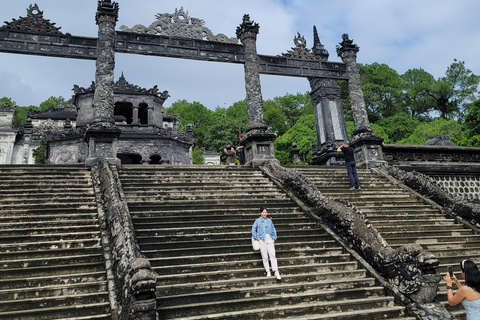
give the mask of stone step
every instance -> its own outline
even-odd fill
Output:
[[[261,282],[265,281],[265,271],[261,268],[251,268],[249,269],[234,269],[192,273],[173,274],[167,275],[158,275],[157,278],[158,283],[169,285],[185,283],[189,283],[193,285],[196,283],[202,283],[205,281],[216,281],[220,282],[235,279],[241,282],[237,284],[242,285],[241,281],[248,279],[254,286],[256,282]],[[313,267],[309,270],[305,267],[301,268],[297,267],[282,267],[281,271],[282,275],[282,281],[289,283],[303,282],[320,281],[320,280],[329,281],[333,279],[363,279],[367,276],[365,269],[332,271],[324,273],[318,273]],[[275,276],[270,279],[276,281]]]
[[[66,285],[56,285],[36,287],[25,287],[13,289],[0,290],[0,302],[8,300],[31,299],[38,298],[66,295],[66,296],[80,294],[95,292],[103,292],[103,294],[108,294],[108,290],[107,281],[102,281],[92,282],[94,281],[86,283],[74,283]]]
[[[239,288],[220,291],[216,290],[200,292],[195,295],[189,295],[183,294],[166,296],[158,299],[159,305],[166,307],[179,305],[183,304],[204,303],[212,301],[227,301],[237,299],[253,298],[256,299],[263,299],[268,291],[268,295],[296,294],[304,296],[305,301],[311,299],[311,295],[317,295],[316,299],[321,300],[331,300],[336,299],[341,300],[352,297],[368,297],[373,295],[382,296],[384,288],[379,286],[364,287],[358,288],[353,287],[341,289],[334,288],[327,288],[327,284],[320,282],[312,282],[305,286],[294,283],[285,283],[282,282],[273,284],[266,292],[266,286]],[[349,283],[353,286],[355,284]]]
[[[0,237],[13,236],[31,235],[40,234],[47,234],[77,232],[92,232],[96,230],[99,232],[99,226],[96,224],[78,225],[56,226],[43,226],[40,222],[37,228],[11,228],[7,229],[5,228],[0,230]]]
[[[74,285],[81,283],[86,285],[90,282],[95,283],[106,280],[106,274],[102,268],[103,267],[101,263],[89,263],[91,264],[75,265],[70,265],[58,266],[56,269],[56,274],[52,274],[50,266],[31,268],[26,269],[22,268],[7,270],[0,269],[0,275],[2,275],[0,282],[2,290],[28,290],[31,288],[39,290],[40,288],[53,286]]]
[[[54,296],[48,297],[23,298],[19,300],[6,300],[0,301],[0,314],[7,312],[46,308],[56,308],[60,307],[84,305],[87,300],[90,304],[94,304],[108,302],[108,292],[101,293],[97,292],[91,293],[84,293],[76,292],[73,294],[68,294],[58,295],[56,292]]]
[[[80,201],[73,201],[71,202],[63,200],[60,197],[54,201],[45,202],[45,203],[40,202],[36,202],[35,199],[30,199],[29,201],[10,203],[3,203],[3,200],[0,204],[0,212],[28,210],[28,212],[32,212],[33,209],[37,211],[42,210],[49,210],[52,208],[62,209],[65,211],[69,211],[76,212],[77,209],[88,209],[92,210],[96,209],[95,204],[96,204],[94,199],[87,199]]]
[[[407,226],[415,225],[422,226],[439,226],[448,225],[450,228],[456,220],[442,217],[438,217],[434,216],[427,219],[413,215],[412,217],[407,219],[403,218],[404,219],[376,219],[376,217],[369,217],[368,220],[377,228],[381,226],[391,226],[396,224],[399,229],[401,229]]]
[[[3,260],[1,266],[0,264],[0,269],[25,268],[30,268],[44,266],[50,266],[52,269],[62,265],[80,264],[84,263],[99,262],[104,260],[103,254],[98,253],[94,254],[87,254],[89,255],[80,254],[69,256],[55,256],[34,258],[20,259]]]
[[[94,219],[58,220],[44,220],[30,221],[6,222],[0,222],[0,234],[4,231],[15,229],[28,229],[28,230],[41,228],[43,232],[53,227],[58,228],[58,227],[73,226],[74,229],[76,224],[77,226],[82,225],[83,227],[88,226],[93,226],[98,227],[98,221]]]
[[[6,223],[10,224],[17,223],[33,223],[39,221],[85,221],[97,218],[97,212],[68,214],[61,214],[39,215],[32,214],[18,215],[14,215],[12,211],[12,213],[4,215],[0,215],[0,224],[4,224]]]
[[[72,208],[50,208],[46,206],[42,208],[37,208],[32,206],[29,208],[24,208],[20,206],[15,206],[15,208],[10,207],[3,211],[0,211],[0,217],[9,217],[13,216],[15,217],[26,216],[30,215],[34,216],[53,215],[58,216],[80,214],[97,214],[97,208],[95,203],[91,203],[80,207]]]
[[[28,248],[24,247],[19,249],[27,249],[25,250],[15,250],[3,252],[0,252],[0,261],[17,260],[25,259],[29,258],[33,260],[42,258],[46,257],[47,258],[53,255],[70,256],[86,255],[91,254],[98,253],[102,249],[100,245],[98,245],[98,240],[96,246],[90,246],[86,247],[80,246],[72,248],[58,248],[52,247],[45,249],[36,249],[29,247]]]
[[[217,263],[185,264],[181,265],[173,265],[157,266],[154,268],[155,272],[159,275],[194,273],[205,272],[224,271],[229,270],[256,269],[257,275],[263,272],[263,266],[261,260],[234,261]],[[285,262],[282,266],[282,274],[286,269],[286,272],[292,274],[300,272],[300,270],[315,271],[320,273],[329,272],[333,270],[341,270],[346,271],[359,269],[356,261],[346,261],[349,255],[343,254],[336,258],[336,260],[330,259],[326,256],[321,257],[316,255],[316,262],[314,265],[308,261],[301,257],[294,258],[290,261]]]
[[[104,302],[94,303],[88,304],[70,305],[55,307],[41,307],[37,309],[29,309],[14,311],[0,312],[0,319],[5,320],[16,320],[20,319],[25,320],[42,320],[59,319],[57,320],[66,319],[80,319],[79,316],[81,316],[85,319],[111,319],[110,310],[110,303],[106,301]]]
[[[156,249],[150,250],[144,249],[142,252],[149,257],[155,258],[156,257],[163,257],[167,256],[172,257],[190,256],[194,252],[198,255],[208,255],[216,253],[220,255],[235,252],[239,253],[242,252],[251,252],[252,248],[250,240],[244,240],[240,242],[234,242],[230,241],[226,243],[222,243],[216,246],[200,247],[192,247],[190,248],[180,247],[165,249]],[[310,242],[306,244],[299,242],[276,243],[276,250],[278,253],[291,251],[296,252],[301,252],[304,250],[316,250],[319,252],[327,251],[330,249],[338,249],[338,242],[331,240],[329,241],[322,241]]]
[[[62,241],[94,239],[98,239],[99,235],[98,229],[90,231],[84,232],[73,232],[50,234],[45,234],[41,233],[33,234],[8,235],[6,236],[0,234],[0,242],[4,245],[16,244],[31,243],[39,243],[47,241],[57,241],[62,242]]]
[[[305,302],[295,301],[295,295],[285,295],[285,300],[281,297],[275,297],[264,302],[261,300],[254,305],[255,299],[235,300],[239,304],[235,305],[233,301],[224,312],[209,315],[209,319],[257,319],[260,313],[263,319],[277,319],[281,317],[293,318],[298,319],[299,316],[305,315],[316,314],[317,316],[321,314],[326,315],[331,319],[332,311],[341,312],[348,312],[354,310],[358,313],[364,314],[369,308],[385,308],[383,314],[374,317],[370,314],[363,319],[385,319],[385,315],[398,316],[403,315],[404,307],[394,307],[390,297],[371,297],[363,299],[332,301],[319,301]],[[196,311],[193,305],[187,305],[183,311],[178,309],[173,312],[172,308],[162,308],[163,319],[175,319],[181,318],[187,320],[202,319],[203,315],[185,315],[188,310]],[[239,312],[243,315],[235,314],[240,307],[244,308]],[[289,297],[293,303],[288,303]],[[357,315],[356,319],[361,318]],[[217,310],[214,306],[212,309]]]
[[[297,281],[292,281],[288,282],[282,281],[277,281],[275,277],[267,277],[263,275],[248,280],[244,279],[231,279],[220,281],[203,281],[195,284],[185,283],[180,283],[171,285],[167,285],[157,281],[157,287],[158,297],[165,299],[171,296],[185,295],[193,295],[192,299],[201,294],[234,290],[255,290],[262,289],[268,292],[268,290],[275,289],[280,285],[293,286],[297,287],[302,284],[305,290],[318,290],[319,287],[327,289],[350,289],[374,287],[376,284],[375,279],[369,277],[363,278],[330,279],[326,282],[325,279],[317,280],[313,276],[310,281],[303,282]],[[300,276],[290,276],[290,280],[300,280]]]

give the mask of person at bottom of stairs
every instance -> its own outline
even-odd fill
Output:
[[[447,296],[449,305],[454,306],[460,303],[464,306],[467,316],[467,320],[480,320],[480,272],[475,263],[469,260],[463,260],[460,264],[462,276],[465,280],[465,285],[461,284],[453,273],[451,276],[448,272],[444,277],[447,285]],[[454,281],[458,289],[454,295],[453,293],[452,287]]]
[[[267,273],[267,277],[271,276],[269,261],[270,258],[271,268],[275,275],[278,280],[282,280],[280,274],[278,270],[278,265],[276,256],[275,251],[275,247],[274,243],[277,238],[276,230],[273,223],[271,219],[267,217],[267,209],[264,207],[260,207],[260,217],[256,219],[252,227],[252,234],[253,238],[258,240],[260,245],[260,250],[263,262],[264,267]]]

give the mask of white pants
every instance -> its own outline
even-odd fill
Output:
[[[269,264],[268,260],[270,257],[270,260],[272,271],[274,271],[278,270],[277,259],[275,255],[275,253],[274,240],[267,234],[265,237],[265,242],[260,239],[259,244],[260,242],[260,250],[263,261],[264,269],[265,267],[266,272],[269,272]]]

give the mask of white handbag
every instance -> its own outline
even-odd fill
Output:
[[[260,245],[258,240],[257,240],[252,237],[252,244],[253,250],[257,251],[258,250],[260,249]]]
[[[258,251],[260,248],[260,244],[258,240],[253,238],[253,235],[251,239],[252,243],[252,246],[253,250]],[[259,234],[259,225],[257,222],[257,234]]]

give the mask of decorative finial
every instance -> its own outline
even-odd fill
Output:
[[[321,43],[317,32],[316,26],[314,24],[313,28],[314,36],[314,46],[312,47],[312,51],[314,55],[319,57],[323,60],[328,60],[329,54],[328,52]]]

